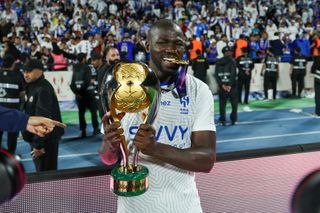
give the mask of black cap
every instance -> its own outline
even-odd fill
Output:
[[[100,54],[96,52],[92,52],[91,55],[91,60],[97,60],[102,58],[101,54]]]
[[[44,69],[44,67],[41,61],[36,59],[30,59],[24,66],[24,71],[26,72],[30,72],[34,69],[38,69],[43,71]]]
[[[222,50],[223,53],[225,53],[229,51],[229,52],[232,51],[231,47],[227,46],[225,46]]]

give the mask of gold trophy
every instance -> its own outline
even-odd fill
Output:
[[[140,63],[119,63],[112,69],[112,73],[107,73],[104,77],[103,83],[100,89],[100,95],[104,111],[109,111],[111,114],[111,122],[120,122],[123,117],[123,113],[142,113],[143,110],[147,109],[147,113],[143,122],[147,124],[152,124],[158,112],[161,92],[159,81],[155,74],[146,64]],[[138,156],[139,152],[135,149],[132,164],[129,163],[129,151],[127,145],[127,141],[123,140],[120,144],[120,148],[122,157],[122,165],[119,165],[114,168],[111,173],[111,189],[116,195],[130,197],[140,195],[147,191],[148,187],[148,176],[149,172],[146,167],[138,164]],[[120,112],[122,115],[118,116]]]

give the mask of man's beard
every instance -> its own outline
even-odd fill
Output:
[[[109,60],[109,64],[112,65],[114,65],[118,63],[119,62],[121,61],[118,59],[114,59],[116,60]]]

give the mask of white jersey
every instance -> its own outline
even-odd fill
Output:
[[[170,212],[181,213],[198,213],[202,212],[199,195],[196,186],[194,172],[187,171],[140,153],[138,164],[145,165],[149,170],[149,188],[147,192],[139,196],[133,197],[118,197],[118,212],[123,213],[130,213],[135,212],[148,213],[152,212],[157,213],[166,213]],[[187,96],[180,98],[175,98],[171,91],[161,94],[161,102],[159,111],[153,125],[156,131],[156,142],[173,146],[182,149],[191,148],[191,133],[195,131],[216,131],[214,121],[213,97],[207,85],[201,81],[188,74],[186,80],[187,92]],[[128,114],[123,118],[121,122],[125,132],[126,139],[131,141],[129,144],[130,153],[132,153],[132,141],[142,121],[139,114]],[[132,154],[130,161],[132,164]]]

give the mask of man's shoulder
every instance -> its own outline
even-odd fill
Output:
[[[41,91],[45,91],[49,93],[53,93],[54,91],[54,89],[52,85],[48,80],[44,78],[43,80],[42,78],[42,80],[39,86],[38,85],[38,90]]]

